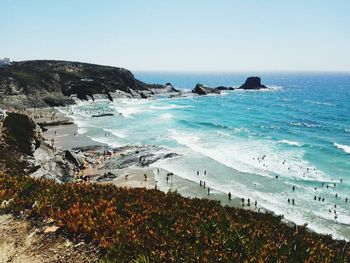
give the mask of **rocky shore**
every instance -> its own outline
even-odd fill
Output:
[[[79,134],[77,125],[69,118],[55,110],[47,108],[25,111],[21,113],[10,113],[8,117],[9,121],[5,124],[5,133],[13,133],[10,137],[14,135],[12,128],[15,122],[11,119],[17,120],[21,116],[25,117],[23,122],[28,122],[36,130],[36,134],[30,134],[30,137],[26,143],[26,150],[22,152],[21,161],[24,165],[26,173],[30,174],[33,178],[43,178],[55,180],[60,183],[86,181],[99,183],[104,182],[112,182],[119,186],[138,187],[146,187],[142,183],[145,179],[144,175],[147,174],[147,187],[154,188],[156,187],[156,181],[154,177],[154,172],[155,168],[150,168],[156,161],[177,156],[177,154],[161,147],[149,145],[140,145],[120,147],[110,147],[104,144],[95,142],[85,135]],[[130,185],[130,181],[126,181],[129,177],[138,182]]]
[[[30,61],[13,62],[9,65],[0,68],[0,107],[8,108],[8,107],[25,109],[31,107],[49,107],[64,106],[76,103],[74,98],[82,100],[92,100],[102,97],[110,100],[121,97],[146,98],[159,94],[170,93],[175,93],[179,92],[169,83],[165,85],[153,84],[148,84],[136,79],[128,69],[77,62],[48,60],[34,60]]]
[[[169,82],[164,85],[158,84],[148,84],[136,79],[129,70],[122,68],[77,62],[48,60],[35,60],[31,61],[14,62],[9,65],[0,68],[0,108],[8,108],[21,109],[64,106],[75,104],[77,100],[83,100],[108,99],[112,101],[118,98],[134,98],[145,99],[156,96],[166,94],[171,98],[188,96],[190,92],[184,92],[177,89]],[[191,93],[200,95],[219,94],[225,90],[233,90],[237,88],[228,86],[208,87],[202,84],[198,83],[194,88]],[[261,84],[261,79],[258,77],[250,77],[237,89],[253,90],[266,89],[266,86]]]

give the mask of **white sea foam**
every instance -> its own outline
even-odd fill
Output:
[[[173,131],[169,136],[180,144],[185,146],[196,152],[209,157],[214,160],[238,171],[246,173],[255,174],[272,178],[277,174],[283,177],[287,177],[297,179],[322,181],[326,179],[325,175],[320,171],[311,172],[311,170],[314,171],[314,167],[302,158],[303,154],[302,150],[284,151],[282,152],[274,146],[273,142],[268,143],[249,140],[244,140],[236,138],[213,144],[206,140],[202,141],[197,135],[185,133],[181,133]],[[310,167],[310,172],[303,171],[300,167]],[[263,161],[259,162],[257,158],[261,159],[264,155],[267,157]],[[283,160],[287,161],[283,164]]]
[[[170,105],[158,106],[150,106],[149,109],[162,110],[178,109],[187,108],[193,108],[193,106],[188,105],[184,105],[168,104]]]
[[[283,90],[283,87],[282,86],[274,85],[265,85],[269,88],[261,89],[238,89],[239,86],[233,87],[235,88],[234,91],[243,92],[271,92]]]
[[[302,144],[298,142],[286,140],[280,140],[279,143],[286,144],[291,146],[295,146],[300,147],[302,146]]]
[[[305,122],[290,122],[289,124],[293,126],[297,126],[304,127],[313,128],[322,127],[321,125],[317,124],[313,124]]]
[[[284,89],[283,88],[282,86],[274,85],[268,85],[267,88],[268,86],[269,90],[275,91],[279,91]],[[265,89],[263,89],[261,90],[266,91],[264,90],[269,91]]]
[[[350,146],[346,145],[338,144],[339,143],[334,143],[334,147],[335,146],[340,149],[341,149],[346,153],[350,154]]]
[[[119,147],[123,145],[118,143],[114,140],[110,138],[112,137],[103,137],[87,136],[91,139],[97,142],[99,142],[105,144],[106,144],[111,147]]]
[[[111,108],[115,110],[116,112],[121,113],[123,117],[129,118],[133,118],[134,116],[135,115],[140,113],[145,112],[148,110],[147,105],[149,102],[148,100],[125,99],[119,99],[117,100],[116,100],[112,103]]]
[[[336,106],[336,105],[331,103],[325,102],[314,101],[308,100],[304,100],[305,103],[307,103],[319,105],[332,106]]]
[[[103,129],[107,132],[110,132],[111,133],[115,136],[121,138],[125,138],[126,136],[125,132],[124,130],[116,129]]]
[[[118,107],[117,110],[117,112],[121,113],[122,115],[123,116],[127,118],[132,118],[133,116],[134,115],[138,113],[142,112],[142,110],[135,107]]]
[[[173,115],[169,113],[165,113],[165,114],[160,115],[160,119],[165,120],[169,120],[173,118],[174,116]]]
[[[244,127],[240,127],[238,128],[233,128],[233,131],[236,133],[242,133],[243,132],[248,133],[249,131],[250,130]]]

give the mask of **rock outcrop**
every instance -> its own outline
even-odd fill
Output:
[[[6,117],[3,124],[4,133],[7,143],[14,147],[20,152],[27,155],[33,155],[34,151],[40,146],[40,141],[42,137],[41,131],[40,127],[35,124],[27,115],[16,113],[9,112]]]
[[[214,89],[216,88],[212,88],[202,85],[204,84],[197,84],[193,90],[192,89],[192,93],[194,93],[200,95],[216,94],[220,94],[221,93],[220,90]]]
[[[240,86],[239,89],[254,90],[265,89],[269,88],[266,86],[261,84],[261,80],[260,77],[248,77],[243,85]]]
[[[222,91],[225,90],[236,90],[234,89],[236,88],[223,86],[219,86],[214,89]]]
[[[102,96],[110,100],[118,93],[137,98],[147,98],[159,93],[170,92],[178,92],[170,85],[147,84],[136,79],[132,73],[127,69],[108,66],[104,66],[77,62],[45,60],[14,62],[5,67],[0,67],[0,106],[20,108],[56,106],[63,106],[75,103],[74,97],[83,100],[87,100]]]
[[[92,115],[92,117],[98,118],[99,117],[114,116],[114,114],[112,113],[102,113],[104,114],[100,114]]]

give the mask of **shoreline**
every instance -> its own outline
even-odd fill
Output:
[[[256,209],[254,205],[254,200],[251,200],[251,203],[249,207],[246,205],[242,207],[241,199],[237,197],[233,197],[229,202],[227,194],[211,189],[210,195],[207,194],[207,188],[200,187],[199,184],[176,175],[172,175],[172,182],[168,184],[166,182],[166,174],[170,172],[168,171],[160,169],[160,174],[157,173],[157,164],[155,163],[148,167],[139,167],[131,166],[127,168],[118,170],[117,177],[103,182],[96,181],[97,176],[95,172],[98,171],[100,177],[104,173],[98,169],[92,169],[89,173],[93,182],[96,183],[111,183],[119,187],[136,188],[158,189],[164,192],[170,191],[175,191],[185,197],[194,198],[201,198],[219,201],[223,206],[227,205],[232,207],[241,208],[262,213],[269,213],[275,216],[279,216],[279,215],[270,210],[260,207],[260,203]],[[107,145],[93,140],[85,134],[78,134],[78,125],[76,123],[68,125],[47,126],[47,131],[44,133],[44,137],[48,137],[47,139],[55,138],[55,147],[59,150],[70,149],[79,147],[92,146],[111,148]],[[74,122],[73,118],[68,117],[58,110],[54,109],[57,115]],[[282,219],[287,224],[293,226],[297,225],[291,220]],[[308,229],[310,232],[322,233],[314,230]],[[144,180],[144,174],[147,173],[147,181]],[[127,181],[125,178],[126,173],[129,175]],[[340,238],[334,237],[333,238],[342,239]],[[109,172],[107,169],[105,172]]]
[[[118,177],[112,180],[105,182],[94,181],[94,183],[111,183],[119,187],[158,189],[164,192],[171,191],[175,191],[186,197],[193,198],[207,198],[205,199],[220,201],[221,205],[226,205],[238,208],[242,208],[241,198],[232,196],[232,200],[229,200],[227,194],[212,188],[209,196],[207,193],[208,187],[204,188],[199,186],[199,184],[174,174],[170,178],[168,185],[166,181],[166,175],[171,172],[158,167],[155,163],[148,167],[136,167],[132,166],[124,169],[120,169]],[[75,123],[73,118],[67,116],[57,109],[54,109],[55,113],[61,120],[74,122],[68,125],[51,125],[45,126],[47,131],[43,132],[44,139],[49,142],[50,140],[54,138],[54,147],[58,150],[64,150],[85,147],[100,147],[113,148],[110,146],[102,142],[95,141],[86,135],[78,133],[78,125]],[[95,170],[85,171],[84,175],[96,176]],[[245,208],[254,211],[259,209],[254,209],[253,201],[250,207],[244,206]],[[262,207],[260,207],[259,211],[264,212],[274,213]],[[147,174],[147,181],[144,180],[144,174]],[[180,189],[185,185],[190,185],[184,189]],[[125,175],[128,175],[128,179],[125,181]],[[44,111],[48,109],[51,110],[50,108],[43,108]],[[186,189],[191,189],[190,191],[186,191]],[[159,175],[156,171],[159,170]],[[106,170],[105,172],[110,172]]]

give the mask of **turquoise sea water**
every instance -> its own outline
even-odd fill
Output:
[[[114,102],[98,101],[94,103],[86,102],[73,106],[74,116],[79,126],[79,132],[84,133],[96,140],[116,146],[131,144],[146,144],[161,145],[181,154],[180,157],[158,162],[155,166],[169,170],[184,178],[197,182],[204,179],[213,191],[226,193],[230,192],[235,196],[257,200],[260,205],[299,224],[307,223],[310,228],[319,232],[332,234],[336,237],[350,239],[350,201],[345,202],[345,197],[350,198],[350,74],[340,73],[262,73],[262,82],[272,88],[267,91],[226,91],[222,95],[171,99],[161,97],[156,99],[140,100],[121,99]],[[135,77],[149,83],[162,83],[171,82],[176,88],[191,89],[199,82],[211,86],[239,86],[250,74],[238,73],[207,74],[201,73],[171,73],[137,72]],[[91,118],[89,114],[84,114],[85,110],[97,110],[114,111],[123,114],[102,118]],[[295,205],[289,204],[287,199],[295,199]],[[104,136],[107,131],[112,136]],[[201,176],[195,175],[198,169]]]

